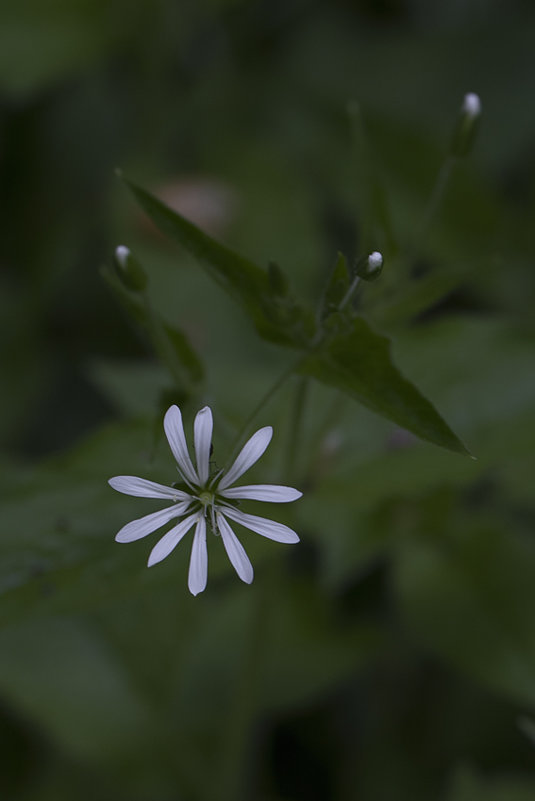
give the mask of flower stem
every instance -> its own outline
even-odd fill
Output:
[[[417,235],[415,245],[413,248],[413,256],[418,254],[421,248],[429,230],[434,217],[439,207],[451,177],[453,169],[457,161],[455,156],[449,154],[444,161],[439,171],[423,218]]]
[[[292,477],[295,467],[295,460],[303,430],[304,411],[309,387],[309,379],[305,376],[301,376],[298,380],[292,406],[289,435],[287,439],[287,445],[285,457],[285,469],[284,473],[287,481],[291,482]]]
[[[361,279],[357,274],[353,280],[341,302],[340,302],[338,306],[338,310],[341,311],[349,302],[353,296],[356,289]]]
[[[231,450],[231,455],[228,461],[228,465],[233,460],[239,448],[243,443],[247,436],[255,420],[262,410],[276,393],[293,374],[302,362],[304,357],[301,356],[284,370],[281,374],[262,397],[245,422],[236,438],[234,446]]]
[[[267,589],[264,583],[258,590],[250,605],[250,615],[245,627],[244,648],[235,686],[236,693],[233,702],[232,713],[222,739],[220,768],[217,785],[214,790],[215,801],[235,801],[238,799],[251,797],[247,790],[251,775],[251,765],[254,761],[254,725],[258,710],[258,699],[262,668],[264,661],[264,641],[266,625],[266,595]]]

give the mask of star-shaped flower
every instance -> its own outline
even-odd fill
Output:
[[[196,595],[205,589],[207,581],[207,527],[216,535],[221,535],[227,554],[239,577],[246,583],[252,583],[254,573],[250,560],[228,521],[233,521],[267,538],[284,543],[295,543],[299,541],[298,535],[285,525],[265,518],[245,513],[238,508],[238,501],[247,499],[280,503],[294,501],[303,494],[292,487],[273,485],[260,485],[230,486],[239,478],[262,456],[271,440],[274,429],[269,426],[260,429],[249,439],[227,471],[212,471],[210,461],[213,424],[211,408],[205,407],[197,413],[194,423],[194,442],[196,461],[196,470],[191,460],[186,441],[181,413],[177,406],[171,406],[165,414],[164,429],[180,475],[185,486],[184,490],[133,476],[118,476],[110,479],[109,483],[116,491],[135,496],[171,500],[173,505],[135,520],[125,525],[116,535],[115,540],[124,544],[147,536],[172,520],[183,518],[162,537],[151,551],[148,562],[149,567],[161,561],[169,555],[183,537],[195,526],[195,530],[189,568],[188,587],[192,594]]]

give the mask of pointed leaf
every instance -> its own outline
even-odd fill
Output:
[[[140,187],[125,179],[126,183],[145,212],[158,228],[181,246],[203,266],[211,277],[240,304],[252,319],[259,334],[267,340],[290,346],[302,345],[310,332],[311,320],[307,314],[290,299],[274,297],[268,272],[209,236],[191,222]]]
[[[335,387],[348,394],[373,411],[387,418],[425,440],[454,451],[468,453],[466,448],[453,432],[434,407],[411,382],[406,379],[393,364],[390,353],[390,343],[387,338],[374,332],[363,318],[355,318],[346,329],[327,338],[319,348],[305,359],[300,369],[302,373],[312,376],[324,383]]]

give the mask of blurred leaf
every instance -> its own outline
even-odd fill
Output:
[[[269,597],[266,610],[265,633],[267,644],[262,671],[262,702],[268,710],[290,708],[312,702],[315,697],[329,691],[331,687],[365,665],[375,656],[382,643],[383,636],[379,628],[356,620],[344,625],[337,618],[328,601],[318,587],[291,576],[287,581],[277,580],[277,593]]]
[[[68,3],[63,0],[48,0],[44,3],[37,0],[19,0],[19,2],[3,4],[0,14],[0,88],[14,95],[18,95],[41,90],[54,81],[70,78],[113,47],[118,37],[111,22],[106,4],[99,0],[78,0]]]
[[[194,383],[202,381],[204,374],[204,368],[202,362],[190,343],[186,334],[178,328],[167,323],[160,316],[151,306],[146,295],[128,289],[112,270],[105,266],[100,271],[104,279],[130,315],[147,333],[155,350],[162,362],[167,367],[179,386],[183,385],[187,387]]]
[[[128,670],[117,661],[111,651],[97,635],[79,619],[57,618],[42,618],[20,627],[4,629],[0,634],[0,691],[21,709],[25,715],[52,737],[65,750],[79,757],[104,757],[111,761],[119,755],[131,753],[132,749],[144,745],[150,727],[150,715],[142,700],[137,697],[129,679]]]
[[[517,702],[535,706],[535,634],[532,611],[535,605],[535,544],[527,539],[491,524],[465,527],[461,536],[443,543],[414,543],[399,554],[395,569],[395,582],[402,611],[409,626],[421,639],[423,643],[455,666],[492,689],[506,694]]]
[[[158,407],[162,393],[170,387],[168,377],[162,366],[154,362],[106,360],[92,360],[87,369],[87,374],[92,382],[110,403],[123,415],[127,417],[133,417],[153,414]]]
[[[467,450],[433,406],[398,370],[391,361],[389,340],[373,331],[363,318],[357,318],[352,321],[350,329],[336,333],[325,341],[313,354],[306,358],[301,371],[346,393],[370,409],[403,427],[423,439],[451,450],[467,454]]]
[[[312,318],[292,301],[279,297],[274,297],[268,273],[253,263],[213,239],[188,220],[143,189],[126,180],[126,184],[131,190],[140,205],[157,227],[175,241],[204,266],[211,277],[242,306],[252,319],[259,334],[267,340],[293,347],[305,344],[312,331]]]
[[[532,801],[535,797],[535,781],[532,777],[520,775],[494,776],[481,776],[470,768],[461,768],[456,773],[451,790],[445,797],[445,801]]]

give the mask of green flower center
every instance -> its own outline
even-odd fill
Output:
[[[214,493],[208,491],[204,491],[198,494],[198,499],[205,508],[212,505],[215,501],[215,497]]]

